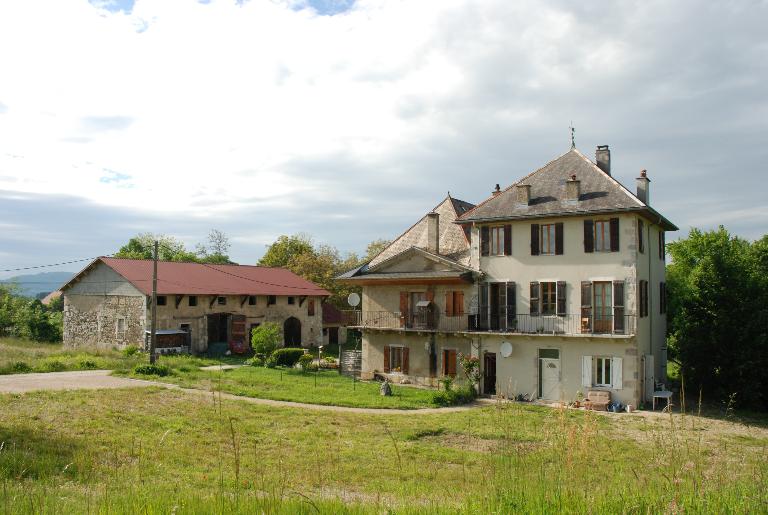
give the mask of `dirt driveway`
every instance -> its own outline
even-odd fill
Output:
[[[64,390],[87,389],[103,389],[145,386],[151,386],[155,383],[111,376],[111,370],[94,370],[92,371],[81,371],[21,374],[6,375],[0,376],[0,393],[21,393],[39,390]]]

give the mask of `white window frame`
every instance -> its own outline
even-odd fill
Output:
[[[613,358],[606,356],[594,356],[593,359],[594,378],[593,382],[593,386],[611,388],[612,384],[611,380],[612,374]],[[604,380],[602,382],[598,381],[599,376]]]
[[[556,224],[552,223],[553,224],[543,224],[540,226],[539,251],[540,255],[556,255]]]
[[[489,233],[490,242],[489,243],[489,255],[494,256],[501,256],[505,255],[504,251],[505,245],[505,230],[503,225],[501,226],[491,226]]]
[[[614,356],[598,356],[584,355],[582,358],[582,386],[586,388],[598,387],[607,388],[614,390],[621,390],[624,388],[623,381],[623,358]],[[597,373],[599,365],[598,360],[603,360],[602,367],[602,383],[597,383]],[[609,371],[611,377],[605,378],[606,368],[604,362],[610,360]]]

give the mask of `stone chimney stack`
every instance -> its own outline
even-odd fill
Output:
[[[427,251],[435,254],[439,254],[439,214],[435,212],[431,212],[427,214]]]
[[[607,145],[598,145],[596,151],[596,165],[609,176],[611,175],[611,162],[609,146]]]
[[[650,195],[649,186],[650,180],[647,176],[647,172],[644,168],[640,173],[640,177],[636,178],[637,190],[637,196],[641,201],[647,205],[649,205],[649,193]]]
[[[497,184],[496,183],[495,188],[492,192],[492,196],[496,196],[501,193],[500,186],[501,185]]]
[[[573,202],[578,202],[581,192],[580,184],[580,180],[577,181],[576,174],[572,174],[566,182],[566,200]]]
[[[525,205],[529,205],[531,197],[531,185],[525,184],[518,184],[516,187],[516,199],[518,204]]]

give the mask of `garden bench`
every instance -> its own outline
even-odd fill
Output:
[[[587,393],[584,403],[586,409],[591,410],[596,410],[605,411],[611,399],[610,391],[589,390]]]

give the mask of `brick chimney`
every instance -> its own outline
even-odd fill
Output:
[[[501,193],[500,186],[501,185],[497,184],[496,183],[495,188],[492,192],[492,196],[496,196]]]
[[[609,176],[611,175],[611,160],[609,146],[607,145],[598,145],[596,151],[596,165]]]
[[[435,254],[439,254],[439,214],[435,212],[431,212],[427,214],[427,251]]]
[[[516,189],[516,199],[518,204],[525,205],[529,205],[531,197],[531,185],[525,184],[517,184]]]
[[[640,173],[640,176],[636,179],[637,189],[637,196],[641,201],[647,205],[649,205],[649,186],[650,180],[647,176],[647,172],[644,168]]]
[[[578,202],[581,193],[580,184],[580,180],[577,181],[576,174],[572,174],[566,182],[566,200],[573,202]]]

